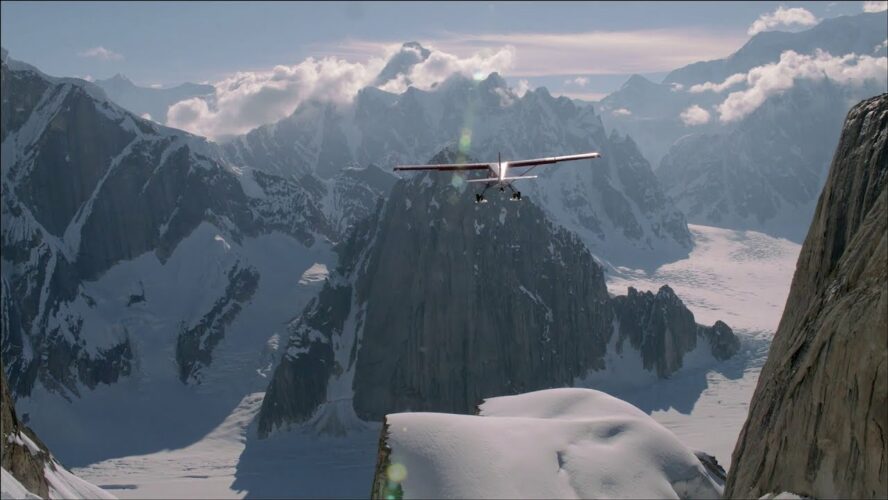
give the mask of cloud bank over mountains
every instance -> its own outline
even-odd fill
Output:
[[[692,105],[680,114],[680,118],[685,125],[690,126],[701,125],[709,122],[710,118],[710,113],[706,110],[698,105]]]
[[[415,57],[418,44],[408,42],[396,52],[389,51],[386,58],[371,58],[365,62],[351,62],[337,57],[311,58],[292,66],[279,65],[268,71],[239,72],[215,84],[215,93],[208,99],[197,97],[178,102],[170,107],[167,116],[167,125],[211,138],[217,138],[244,133],[258,126],[277,121],[289,115],[304,101],[313,99],[340,104],[350,103],[362,88],[377,84],[380,89],[399,94],[411,86],[427,90],[455,73],[478,79],[485,78],[492,72],[503,72],[509,70],[514,62],[515,52],[513,47],[506,46],[496,50],[481,51],[462,58],[453,54],[431,48],[425,57]],[[380,75],[389,62],[405,60],[405,54],[410,56],[387,81],[379,82]],[[526,83],[519,90],[521,95],[527,90]]]
[[[217,140],[244,133],[263,124],[273,123],[290,115],[303,101],[314,100],[343,104],[349,104],[361,89],[370,86],[394,93],[401,93],[411,86],[427,91],[455,73],[480,80],[495,72],[521,79],[513,90],[518,97],[534,86],[526,80],[540,74],[551,74],[554,65],[565,72],[563,96],[583,98],[576,91],[586,92],[590,80],[584,76],[630,70],[600,57],[605,54],[620,61],[637,61],[630,53],[643,48],[662,61],[662,50],[680,53],[680,57],[695,56],[694,61],[707,59],[706,55],[693,52],[687,44],[727,53],[735,47],[711,46],[705,33],[689,33],[683,39],[666,30],[643,32],[593,32],[574,34],[482,34],[462,39],[445,33],[426,48],[415,42],[399,45],[380,42],[346,41],[341,49],[355,58],[350,60],[334,55],[312,57],[293,65],[279,65],[269,70],[238,72],[214,84],[215,92],[207,97],[197,97],[178,102],[170,107],[166,117],[154,117],[168,125]],[[830,79],[844,85],[858,85],[869,79],[884,83],[886,76],[886,58],[852,54],[834,56],[823,51],[808,56],[786,50],[778,61],[733,74],[722,81],[708,81],[684,87],[674,83],[672,91],[696,94],[732,92],[714,108],[686,107],[678,117],[687,126],[709,123],[717,117],[720,123],[734,122],[748,115],[771,96],[791,88],[796,79]],[[789,26],[812,26],[820,21],[804,8],[781,8],[762,14],[748,30],[753,33]],[[875,46],[872,55],[880,55],[881,47]],[[616,111],[626,117],[632,110]],[[882,8],[875,1],[868,9]],[[599,50],[588,52],[588,46],[595,46]]]
[[[78,56],[85,58],[92,58],[107,61],[119,61],[124,59],[123,55],[114,51],[108,49],[103,46],[98,46],[84,50],[78,53]]]
[[[829,79],[843,85],[860,85],[867,81],[885,83],[888,78],[888,58],[865,55],[848,54],[841,56],[834,56],[819,49],[812,55],[803,55],[790,50],[782,53],[779,61],[756,67],[744,74],[734,74],[722,83],[705,82],[701,87],[718,92],[722,91],[745,80],[747,89],[733,92],[717,107],[720,121],[726,123],[740,120],[756,109],[771,96],[792,88],[797,79],[818,81],[817,80]]]
[[[780,5],[774,12],[762,14],[757,20],[752,23],[747,31],[748,35],[753,36],[762,32],[772,30],[779,27],[810,27],[816,25],[819,21],[811,12],[806,9],[800,7],[794,8],[786,8]]]
[[[888,10],[888,1],[884,0],[879,0],[873,1],[869,0],[863,2],[863,11],[870,13],[880,12]]]

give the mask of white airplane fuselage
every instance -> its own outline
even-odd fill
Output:
[[[515,189],[512,185],[515,180],[536,179],[537,175],[525,175],[539,165],[544,165],[578,160],[599,158],[601,154],[594,152],[579,154],[503,162],[499,156],[497,162],[485,163],[465,163],[443,164],[413,165],[401,165],[394,167],[395,171],[435,170],[442,171],[477,170],[486,170],[487,177],[468,179],[467,183],[483,183],[484,187],[481,192],[475,194],[477,204],[485,202],[484,193],[491,187],[496,187],[501,191],[505,191],[507,187],[512,193],[512,200],[521,201],[521,192]],[[526,168],[524,175],[514,176],[508,176],[509,167]]]
[[[538,177],[536,176],[508,176],[509,162],[495,162],[488,165],[492,176],[480,179],[471,179],[467,182],[474,183],[485,183],[492,187],[498,187],[502,190],[511,185],[511,182],[516,180],[533,179]]]

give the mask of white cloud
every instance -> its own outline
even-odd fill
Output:
[[[869,13],[880,12],[888,10],[888,1],[884,0],[880,1],[863,1],[863,11]]]
[[[887,39],[880,44],[877,44],[874,48],[873,52],[875,53],[884,48],[888,48],[888,39]]]
[[[147,120],[153,120],[153,119],[149,112],[148,114],[147,112],[142,114],[141,113],[140,117]]]
[[[566,80],[564,83],[567,85],[573,85],[583,87],[587,85],[589,81],[589,79],[585,77],[580,76],[575,78]]]
[[[149,87],[154,89],[158,89],[162,88],[162,84],[158,83],[153,83],[155,84],[150,84]]]
[[[349,103],[361,89],[371,84],[386,63],[386,59],[375,57],[363,62],[352,62],[336,57],[327,57],[320,59],[311,58],[292,66],[279,65],[268,71],[240,72],[214,84],[215,92],[209,99],[193,98],[178,102],[169,108],[165,124],[211,138],[241,134],[261,125],[275,122],[291,114],[301,102],[312,99],[339,104]],[[514,48],[504,47],[494,51],[482,51],[463,58],[434,49],[426,60],[413,66],[407,75],[403,74],[380,87],[384,90],[401,93],[409,86],[427,89],[456,73],[471,77],[486,78],[492,71],[503,72],[511,67],[514,56]],[[384,51],[388,56],[395,52],[388,46]],[[503,99],[503,104],[508,105],[508,99]]]
[[[93,76],[89,74],[85,75],[80,78],[88,82],[94,82],[95,80]]]
[[[715,29],[708,30],[677,28],[625,31],[600,31],[545,33],[538,32],[474,33],[447,32],[433,39],[422,40],[423,44],[462,57],[467,57],[478,51],[479,47],[513,47],[516,56],[508,76],[523,78],[558,75],[626,74],[668,71],[697,61],[717,59],[734,52],[748,40],[745,36],[725,33]],[[349,40],[328,46],[321,45],[316,48],[329,53],[368,57],[374,56],[393,45],[400,46],[396,41]]]
[[[116,60],[122,60],[125,58],[121,54],[105,48],[102,46],[98,46],[93,48],[87,49],[78,53],[79,57],[94,58],[107,61]]]
[[[610,113],[614,116],[622,116],[626,117],[632,115],[631,111],[625,108],[619,108],[614,110]]]
[[[526,92],[530,89],[530,85],[527,79],[520,79],[517,86],[514,90],[514,93],[519,97],[523,97]]]
[[[779,61],[754,68],[746,74],[747,90],[733,92],[717,107],[720,121],[731,122],[741,119],[756,109],[769,97],[792,88],[796,79],[817,80],[830,79],[840,84],[851,85],[859,85],[866,81],[877,81],[883,84],[888,83],[888,58],[884,57],[877,58],[866,55],[859,56],[853,53],[842,56],[833,56],[826,52],[819,50],[813,55],[802,55],[792,51],[786,51],[782,53]]]
[[[813,26],[819,22],[817,18],[808,10],[800,7],[792,8],[787,8],[780,6],[772,13],[767,13],[763,14],[755,21],[750,26],[747,32],[750,36],[782,26]]]
[[[500,107],[508,107],[515,103],[514,94],[508,90],[503,88],[498,87],[493,90],[500,98]]]
[[[312,98],[331,102],[347,102],[377,75],[384,61],[376,60],[366,64],[354,63],[330,57],[319,60],[311,58],[292,66],[279,65],[268,71],[239,72],[215,84],[215,92],[209,103],[205,98],[193,98],[178,102],[169,108],[167,118],[168,125],[211,138],[227,135],[244,133],[257,126],[277,121],[291,114],[302,101]]]
[[[407,75],[403,74],[380,87],[383,90],[400,94],[410,86],[426,90],[454,74],[459,74],[479,80],[485,78],[492,72],[504,73],[512,67],[515,56],[515,47],[507,46],[494,50],[483,50],[464,58],[430,47],[431,53],[427,59],[414,65]]]
[[[684,89],[684,85],[676,82],[672,82],[670,90],[673,92],[677,92],[680,91]]]
[[[692,105],[686,109],[680,114],[680,118],[686,126],[694,126],[704,124],[710,122],[710,114],[708,111],[697,105]]]
[[[707,91],[711,91],[719,93],[739,83],[746,81],[746,73],[737,73],[727,78],[724,82],[717,84],[713,82],[706,82],[702,84],[697,84],[690,87],[689,92],[694,93],[701,93]]]

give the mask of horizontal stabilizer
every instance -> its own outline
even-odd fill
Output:
[[[495,183],[503,181],[504,182],[527,179],[534,179],[539,176],[534,175],[532,176],[522,176],[506,177],[502,179],[496,178],[472,179],[468,179],[467,182],[472,183]]]

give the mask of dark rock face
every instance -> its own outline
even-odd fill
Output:
[[[43,471],[45,466],[51,459],[45,446],[30,429],[19,421],[16,414],[13,401],[6,380],[5,372],[0,361],[0,425],[0,462],[3,468],[10,472],[25,488],[43,498],[49,498],[49,487]],[[32,453],[28,446],[22,443],[25,437],[38,446],[37,454]]]
[[[726,496],[737,498],[758,497],[766,493],[787,491],[818,498],[888,498],[888,347],[888,166],[888,93],[859,103],[848,114],[826,185],[820,197],[815,215],[802,249],[785,311],[757,386],[747,420],[733,454],[733,463],[726,488]]]
[[[475,205],[461,176],[423,175],[396,184],[388,201],[373,216],[356,225],[351,237],[338,245],[339,265],[317,297],[291,325],[288,349],[270,382],[259,418],[259,433],[264,436],[279,425],[308,420],[321,403],[350,398],[356,415],[366,420],[381,420],[386,413],[409,410],[471,413],[481,398],[570,385],[590,370],[604,369],[604,357],[612,334],[629,339],[630,348],[645,350],[646,367],[666,377],[681,366],[681,357],[697,345],[697,337],[734,336],[729,328],[702,328],[667,286],[657,296],[630,291],[630,297],[609,298],[602,270],[577,236],[551,223],[532,201],[513,203],[493,192],[487,204]],[[735,347],[727,338],[710,342],[729,354]],[[432,161],[452,163],[456,154],[446,150]],[[614,318],[623,315],[627,328],[614,332]]]
[[[664,79],[664,83],[681,83],[687,85],[709,81],[720,82],[734,73],[745,72],[752,68],[778,59],[782,51],[791,50],[804,54],[811,54],[820,49],[834,55],[842,55],[850,53],[863,54],[871,54],[875,46],[885,40],[888,30],[885,25],[884,14],[878,13],[862,13],[854,16],[841,16],[824,20],[811,29],[796,33],[777,31],[765,31],[754,36],[739,50],[727,58],[711,61],[697,62],[670,72]]]
[[[467,412],[483,397],[504,393],[513,394],[547,387],[570,385],[576,377],[598,366],[611,332],[611,314],[602,271],[575,236],[555,228],[533,203],[511,203],[494,196],[490,204],[475,206],[439,176],[427,189],[438,191],[432,196],[414,197],[419,182],[398,184],[376,234],[378,239],[365,273],[357,280],[358,295],[368,300],[356,365],[354,407],[359,417],[376,421],[394,409]],[[399,203],[408,198],[414,201],[409,209]]]
[[[731,129],[710,133],[688,135],[676,141],[662,160],[656,173],[666,192],[687,215],[690,222],[740,229],[760,230],[802,242],[828,167],[828,160],[839,138],[841,121],[852,103],[878,91],[866,92],[874,86],[852,90],[827,81],[814,83],[799,82],[785,94],[771,97],[760,107]]]
[[[103,89],[111,100],[137,115],[148,114],[152,120],[162,124],[166,122],[168,110],[171,105],[190,98],[201,97],[212,99],[215,91],[215,86],[204,84],[184,83],[171,88],[154,88],[138,86],[120,73],[110,78],[102,80],[96,80],[95,84]]]
[[[699,336],[709,340],[712,352],[718,360],[728,359],[739,350],[739,340],[727,325],[719,321],[712,327],[704,327],[696,324],[693,314],[687,309],[671,288],[663,285],[656,295],[650,292],[639,292],[630,286],[627,296],[617,296],[612,300],[615,316],[619,323],[618,351],[623,349],[623,343],[627,338],[632,348],[641,352],[644,369],[655,372],[661,377],[667,377],[682,367],[682,360],[685,354],[696,348]]]
[[[90,344],[90,330],[84,326],[84,310],[95,308],[95,300],[86,293],[85,283],[97,280],[112,267],[152,251],[162,264],[201,223],[210,223],[234,243],[276,230],[309,247],[319,238],[339,238],[322,207],[327,192],[339,188],[345,198],[354,193],[364,195],[336,223],[344,229],[375,204],[371,184],[350,179],[350,184],[331,182],[312,192],[296,179],[279,177],[259,170],[235,167],[221,160],[221,151],[205,140],[143,120],[109,102],[100,89],[84,81],[52,78],[21,62],[5,59],[2,65],[2,203],[2,309],[4,313],[2,356],[8,368],[12,393],[27,396],[37,381],[66,397],[79,394],[79,387],[113,382],[131,373],[134,352],[127,329],[99,348]],[[196,373],[211,362],[212,352],[231,322],[256,289],[257,272],[244,268],[229,273],[226,294],[203,318],[183,326],[176,353],[182,380],[197,381]],[[129,297],[127,308],[147,301],[143,290],[127,289],[120,292]]]
[[[350,345],[341,345],[346,321],[351,317],[355,288],[352,282],[362,263],[366,262],[374,232],[378,224],[380,209],[373,215],[359,222],[346,240],[336,246],[339,260],[334,279],[326,281],[318,296],[310,302],[300,316],[289,325],[289,338],[286,353],[276,368],[263,400],[258,422],[258,434],[264,437],[276,427],[292,421],[301,422],[307,420],[327,398],[328,383],[334,374],[338,376],[348,371],[353,371],[358,347],[357,335]],[[348,352],[345,360],[335,356],[335,343]]]
[[[238,315],[246,302],[250,300],[258,288],[259,274],[252,268],[235,266],[228,271],[228,283],[224,295],[215,302],[210,310],[193,326],[184,326],[178,337],[176,348],[176,360],[179,367],[179,376],[183,383],[193,380],[200,383],[200,368],[211,365],[213,348],[223,339],[226,328]]]
[[[422,163],[446,146],[459,147],[462,154],[493,161],[501,152],[503,160],[557,155],[598,150],[603,158],[594,162],[579,162],[559,168],[534,170],[546,180],[522,186],[551,220],[577,233],[596,255],[623,264],[649,265],[653,262],[686,255],[692,244],[685,217],[664,194],[651,169],[633,141],[606,133],[603,123],[591,106],[579,106],[566,97],[555,98],[544,89],[531,90],[519,97],[496,73],[479,82],[456,74],[427,92],[413,87],[397,95],[370,86],[359,92],[352,105],[341,107],[314,101],[301,104],[292,115],[273,125],[261,126],[225,144],[226,157],[233,163],[251,165],[283,177],[311,175],[328,180],[336,176],[344,166],[376,164],[386,170],[399,163]],[[409,44],[392,61],[396,67],[420,60],[425,49],[417,44]]]

